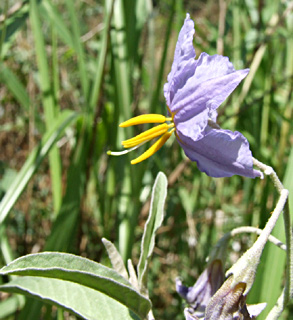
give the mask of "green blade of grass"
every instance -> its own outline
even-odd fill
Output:
[[[107,2],[108,10],[107,9],[105,5],[105,7],[104,28],[101,40],[101,49],[98,56],[97,61],[96,70],[96,76],[93,83],[93,87],[91,91],[91,95],[89,105],[91,112],[90,112],[93,116],[95,106],[96,106],[100,91],[101,87],[103,73],[106,59],[109,40],[110,26],[113,12],[114,4],[115,0],[111,0]]]
[[[19,9],[11,16],[5,21],[5,26],[4,28],[0,30],[1,47],[0,54],[0,60],[2,60],[7,54],[15,38],[17,33],[21,28],[24,24],[29,15],[29,6],[28,1],[25,1]]]
[[[30,19],[35,42],[37,61],[40,77],[40,83],[42,94],[42,98],[45,114],[46,129],[50,129],[53,124],[59,111],[59,107],[56,103],[54,97],[54,91],[51,85],[50,80],[49,69],[47,61],[47,57],[45,47],[45,42],[39,15],[39,8],[36,0],[30,0]],[[52,188],[54,211],[58,212],[61,205],[62,196],[61,173],[61,164],[59,152],[57,148],[52,148],[52,149],[49,155],[50,165],[50,170],[52,182]]]
[[[82,43],[80,39],[81,35],[79,25],[80,27],[80,23],[77,16],[75,8],[75,5],[78,5],[78,3],[71,0],[66,0],[65,2],[70,17],[72,32],[72,38],[76,52],[79,72],[82,89],[84,99],[87,103],[89,96],[88,98],[89,90],[89,81],[88,74],[86,68],[86,62],[83,44]],[[85,111],[87,112],[88,106],[86,102]]]
[[[0,63],[0,81],[4,83],[14,96],[17,101],[23,106],[26,111],[29,111],[30,105],[30,100],[26,90],[21,82],[18,78],[9,68],[4,66],[4,64]]]
[[[120,117],[118,121],[122,122],[122,119],[128,119],[131,115],[131,104],[132,98],[131,94],[129,70],[131,58],[128,51],[127,44],[127,36],[135,38],[134,31],[133,29],[131,34],[126,34],[126,25],[125,20],[126,18],[122,0],[116,0],[114,5],[113,20],[113,27],[111,31],[111,39],[114,73],[115,102],[117,113]],[[123,258],[124,262],[126,262],[130,255],[131,247],[131,236],[130,218],[133,208],[133,203],[130,202],[129,196],[132,192],[131,187],[130,169],[128,164],[122,170],[120,177],[122,178],[121,189],[121,194],[118,199],[118,206],[120,223],[119,224],[119,251]],[[133,9],[128,12],[128,19],[132,20],[130,13],[133,13]],[[125,131],[129,134],[133,131],[131,127]],[[118,133],[118,140],[120,135]]]
[[[156,111],[157,107],[159,104],[159,98],[162,92],[162,85],[164,73],[164,69],[166,64],[168,50],[170,39],[174,18],[175,12],[176,0],[173,0],[171,4],[171,10],[168,21],[167,26],[166,34],[164,38],[164,45],[160,63],[159,71],[157,75],[156,85],[155,89],[151,98],[150,105],[151,113]]]
[[[0,225],[4,222],[8,214],[15,203],[23,191],[26,186],[28,182],[36,171],[38,167],[43,160],[51,149],[59,139],[62,133],[72,122],[78,118],[78,114],[74,112],[66,110],[62,112],[58,118],[55,121],[51,129],[46,132],[41,142],[33,149],[25,163],[6,193],[2,200],[0,204]]]
[[[107,11],[105,6],[105,14],[108,16],[104,19],[108,23],[105,27],[105,31],[103,39],[103,45],[106,46],[102,48],[97,63],[97,72],[93,89],[91,92],[91,97],[92,113],[86,114],[84,120],[81,125],[80,135],[75,149],[73,153],[72,160],[68,171],[67,180],[67,186],[66,190],[59,213],[60,217],[54,222],[51,234],[46,244],[46,249],[49,250],[65,251],[71,249],[73,244],[72,240],[77,228],[78,218],[80,211],[81,202],[84,195],[86,183],[88,156],[92,142],[94,114],[94,107],[98,98],[101,89],[101,85],[106,58],[106,52],[107,42],[106,37],[109,31],[110,25],[111,10]],[[66,230],[69,232],[64,232],[61,230]]]
[[[72,36],[65,23],[63,18],[58,11],[58,10],[55,5],[54,6],[50,0],[44,0],[42,4],[42,8],[41,13],[45,19],[46,18],[48,17],[51,21],[51,22],[55,27],[58,31],[58,35],[62,40],[65,44],[67,44],[71,49],[75,49],[74,44]]]

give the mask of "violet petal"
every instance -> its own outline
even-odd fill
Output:
[[[265,308],[267,304],[268,303],[258,303],[260,304],[247,305],[247,307],[248,311],[252,318],[253,317],[257,317]]]
[[[164,86],[164,93],[168,106],[170,106],[172,102],[174,96],[178,90],[184,86],[186,82],[193,74],[196,66],[195,57],[195,51],[193,45],[194,26],[194,22],[190,18],[189,14],[187,14],[185,19],[184,24],[179,34],[178,39],[176,46],[172,67],[167,79],[168,81]]]
[[[205,130],[204,136],[202,139],[195,142],[190,138],[188,132],[184,135],[178,134],[178,141],[185,153],[192,161],[196,161],[199,169],[201,171],[212,177],[229,177],[235,175],[240,175],[252,178],[258,177],[262,177],[262,172],[253,169],[253,163],[252,156],[247,139],[242,134],[237,131],[233,132],[229,130],[217,129],[213,129],[208,126]]]

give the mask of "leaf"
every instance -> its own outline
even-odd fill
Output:
[[[111,262],[112,266],[115,271],[121,275],[126,279],[128,279],[128,274],[124,264],[121,256],[113,243],[104,238],[102,238],[102,241],[106,249]]]
[[[5,219],[18,198],[24,190],[27,184],[34,174],[40,164],[46,156],[50,150],[60,138],[62,133],[74,120],[78,119],[78,114],[68,110],[64,110],[60,115],[55,121],[51,129],[47,131],[40,143],[33,150],[30,154],[28,158],[20,171],[10,186],[8,190],[2,200],[0,204],[0,224],[2,224]]]
[[[76,283],[56,279],[52,279],[40,277],[27,276],[23,277],[19,277],[4,285],[0,286],[0,290],[8,292],[24,294],[28,296],[37,298],[48,302],[55,305],[60,306],[85,319],[94,320],[101,320],[130,319],[138,320],[139,318],[132,312],[118,302],[106,295],[100,292]]]
[[[161,225],[163,221],[164,215],[164,206],[167,193],[167,184],[168,184],[166,176],[161,172],[159,172],[156,179],[154,184],[152,193],[150,210],[149,214],[144,230],[141,247],[141,253],[139,262],[138,267],[138,278],[141,290],[142,289],[147,287],[146,280],[148,261],[152,254],[154,248],[155,242],[155,235],[157,230]]]
[[[5,267],[0,270],[0,274],[11,275],[9,274],[18,275],[44,277],[53,278],[77,283],[84,286],[101,292],[109,296],[123,304],[142,317],[146,316],[150,308],[150,301],[134,290],[129,282],[115,271],[91,260],[80,257],[70,254],[54,252],[45,252],[43,253],[33,254],[22,257],[15,260]]]
[[[137,274],[132,262],[131,259],[128,259],[127,263],[129,275],[129,281],[135,289],[139,290],[139,286],[137,276]]]
[[[37,0],[30,0],[30,23],[31,25],[35,48],[36,58],[39,76],[39,83],[42,94],[42,103],[44,110],[46,128],[47,130],[51,129],[60,110],[60,107],[55,98],[54,91],[52,88],[49,69],[48,57],[46,51],[44,34],[42,30],[42,25],[39,13],[39,6]],[[53,147],[49,154],[50,171],[51,181],[51,187],[53,198],[53,203],[55,214],[59,211],[62,199],[61,159],[58,147]]]
[[[5,21],[4,38],[4,42],[2,46],[0,54],[2,58],[6,56],[16,36],[17,31],[19,31],[24,24],[29,14],[29,3],[24,2],[20,8],[16,11]],[[0,39],[3,39],[3,30],[4,29],[0,30]]]
[[[74,45],[71,33],[67,27],[63,17],[60,14],[57,7],[50,1],[48,0],[44,0],[42,4],[41,10],[40,12],[44,18],[42,19],[47,18],[51,20],[58,32],[58,35],[62,40],[66,44],[72,49],[74,49]]]
[[[9,89],[19,103],[23,106],[26,111],[28,111],[30,106],[30,100],[27,92],[25,88],[19,79],[9,68],[4,66],[4,64],[0,63],[0,79]]]

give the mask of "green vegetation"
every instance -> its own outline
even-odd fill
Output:
[[[223,128],[240,131],[248,138],[254,158],[273,167],[289,192],[289,203],[293,209],[293,104],[292,95],[293,73],[293,14],[291,1],[222,0],[218,1],[130,0],[79,1],[65,0],[33,0],[16,2],[3,0],[0,5],[0,197],[0,267],[4,266],[15,259],[30,253],[49,251],[68,252],[111,266],[101,239],[106,238],[115,244],[124,262],[131,258],[135,266],[139,265],[139,281],[145,282],[145,267],[149,262],[148,287],[156,319],[183,319],[183,302],[175,290],[175,278],[180,275],[186,284],[192,285],[205,267],[205,260],[212,248],[222,235],[236,227],[246,225],[264,228],[278,196],[270,179],[254,180],[235,176],[231,178],[211,178],[197,170],[196,164],[187,161],[177,142],[172,137],[163,148],[148,160],[133,166],[129,162],[141,153],[141,149],[120,157],[108,157],[107,150],[122,150],[121,141],[141,132],[139,127],[120,129],[119,123],[141,113],[166,113],[163,85],[170,70],[177,37],[187,11],[195,22],[196,35],[194,41],[197,55],[204,51],[211,55],[217,53],[229,56],[236,69],[251,68],[248,76],[219,110],[218,122]],[[268,306],[258,319],[263,319],[275,303],[282,289],[286,257],[284,252],[268,243],[265,249],[254,285],[248,297],[250,303],[267,302]],[[8,297],[0,294],[0,318],[16,319],[39,319],[41,311],[45,319],[68,319],[68,313],[33,299],[24,300],[22,296],[14,295]],[[148,216],[152,186],[160,170],[168,177],[168,193],[165,205],[165,218],[157,234],[155,248],[151,244],[155,230],[142,234]],[[233,239],[226,269],[254,242],[255,236],[241,234]],[[139,315],[149,310],[148,300],[132,291],[135,306],[126,305]],[[279,221],[273,232],[278,239],[285,242],[283,221]],[[9,273],[0,279],[1,284],[12,278],[16,287],[18,279]],[[63,290],[78,290],[75,283],[68,282]],[[293,311],[288,307],[282,319],[292,319]],[[164,206],[164,200],[155,198],[155,205]],[[142,236],[144,241],[144,255],[140,252]],[[36,273],[28,273],[26,277],[41,276]],[[48,286],[47,278],[42,278],[43,286]],[[86,288],[80,295],[89,294]],[[152,259],[147,259],[154,250]],[[84,314],[72,311],[76,315]]]

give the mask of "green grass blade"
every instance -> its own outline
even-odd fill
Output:
[[[37,169],[40,164],[44,159],[48,153],[55,144],[59,139],[61,135],[65,128],[69,126],[73,121],[77,119],[77,114],[71,111],[63,111],[60,115],[55,121],[52,127],[44,136],[41,142],[33,149],[25,163],[6,193],[2,200],[0,204],[0,224],[2,224],[6,218],[9,212],[23,191],[29,181]]]
[[[82,89],[83,95],[85,101],[88,101],[89,88],[89,82],[88,75],[86,67],[86,61],[83,44],[82,43],[80,38],[81,34],[79,26],[80,26],[80,22],[78,19],[76,12],[75,5],[79,5],[79,4],[71,0],[66,0],[65,2],[70,17],[72,32],[72,38],[77,56],[78,67]],[[84,111],[88,111],[87,109]]]
[[[162,88],[163,78],[164,74],[164,70],[166,63],[170,38],[171,33],[174,19],[175,12],[176,0],[173,0],[171,6],[171,10],[168,21],[167,26],[166,34],[164,38],[164,43],[163,52],[161,58],[159,70],[157,77],[156,86],[152,96],[150,105],[151,113],[156,111],[156,109],[159,104],[159,98],[163,91]]]
[[[41,13],[44,18],[50,18],[52,25],[53,23],[55,27],[58,31],[58,35],[62,40],[65,44],[66,44],[72,49],[74,49],[74,44],[71,33],[68,29],[68,28],[64,22],[64,18],[62,17],[58,11],[58,9],[54,6],[50,0],[44,0],[42,4],[42,8]]]
[[[86,181],[86,169],[87,157],[89,150],[89,144],[91,140],[89,133],[88,133],[81,136],[77,146],[74,152],[72,161],[68,171],[66,192],[63,198],[61,207],[57,217],[52,227],[51,233],[46,242],[45,249],[51,251],[71,251],[74,246],[73,239],[75,239],[78,225],[78,219],[80,212],[81,201],[85,191]]]
[[[131,60],[127,46],[127,37],[131,37],[135,38],[133,29],[131,34],[126,34],[126,19],[122,0],[116,0],[114,5],[113,20],[113,27],[111,30],[111,43],[113,62],[113,76],[115,92],[115,96],[116,114],[120,116],[119,121],[130,118],[131,114],[131,102],[132,100],[130,82],[130,71],[129,71]],[[119,177],[123,178],[121,188],[121,194],[118,199],[118,207],[120,219],[119,228],[119,251],[123,258],[124,262],[130,257],[132,243],[131,230],[131,216],[133,212],[133,203],[131,203],[128,195],[132,193],[131,186],[130,170],[129,165],[126,165]],[[132,20],[130,13],[134,14],[132,9],[128,13],[128,19]],[[128,133],[132,132],[132,127],[125,131]]]
[[[7,67],[4,66],[4,64],[0,63],[0,81],[4,83],[11,92],[17,101],[24,107],[25,111],[29,111],[30,105],[30,100],[27,92],[23,85],[16,75]]]
[[[2,26],[0,36],[0,57],[3,55],[1,55],[3,43],[5,42],[6,33],[6,29],[7,25],[6,22],[7,18],[8,4],[8,0],[5,0],[4,8],[3,11],[1,10],[2,11],[4,16],[4,20]]]
[[[288,160],[288,166],[287,166],[285,175],[284,180],[284,187],[288,189],[289,191],[289,207],[291,215],[292,218],[293,204],[293,147],[291,147],[291,151]]]
[[[15,38],[17,33],[21,28],[24,24],[29,15],[29,6],[28,2],[23,2],[22,6],[11,16],[5,21],[5,28],[0,30],[0,39],[4,39],[4,41],[1,45],[0,58],[1,61],[6,56],[9,51],[12,44]]]
[[[39,8],[36,0],[30,0],[30,18],[35,44],[37,60],[40,76],[40,83],[42,94],[42,98],[45,114],[46,129],[50,129],[53,124],[59,111],[59,107],[55,104],[54,91],[51,85],[50,80],[49,67],[48,67],[44,36],[42,30],[39,13]],[[58,212],[61,205],[62,197],[61,172],[61,164],[59,152],[57,148],[52,148],[52,149],[49,155],[50,165],[50,170],[52,182],[52,188],[54,209],[55,213]]]
[[[11,248],[11,246],[5,232],[5,227],[2,225],[0,228],[0,243],[1,255],[6,264],[10,263],[14,258],[14,254]]]
[[[109,41],[110,25],[113,12],[114,4],[115,0],[112,0],[107,3],[108,9],[107,11],[106,6],[105,7],[104,28],[101,40],[101,49],[98,56],[96,67],[96,76],[93,83],[93,87],[91,91],[91,95],[89,104],[90,106],[91,114],[94,114],[94,109],[97,103],[100,91],[102,80],[103,73],[107,54],[107,50]]]
[[[113,20],[114,27],[111,31],[111,36],[113,55],[114,61],[114,65],[116,92],[116,96],[118,100],[119,105],[118,106],[122,113],[122,117],[125,119],[129,119],[131,115],[131,91],[129,77],[129,64],[130,58],[128,54],[127,41],[126,42],[127,37],[135,36],[132,34],[126,34],[125,29],[125,21],[123,5],[121,0],[116,0],[114,5]]]

